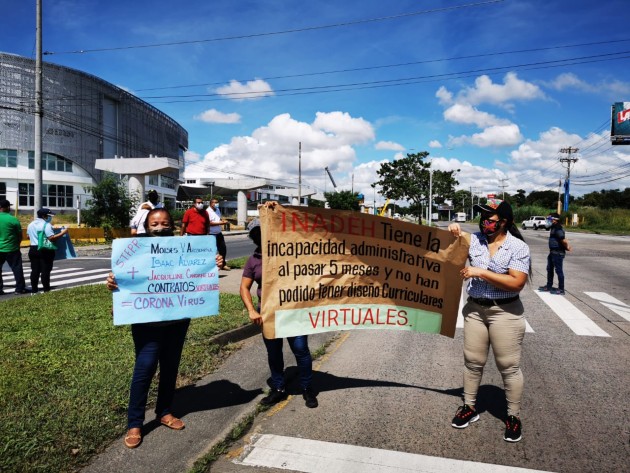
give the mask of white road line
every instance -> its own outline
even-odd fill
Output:
[[[58,281],[54,281],[63,285],[92,280],[102,278],[104,283],[109,273],[109,270],[106,270],[106,272],[99,274],[94,274],[90,276],[76,278],[70,279],[61,279]],[[54,273],[51,276],[51,281],[53,281],[60,278],[54,278]],[[98,271],[103,271],[102,269]]]
[[[456,323],[456,328],[464,328],[464,320],[462,311],[463,307],[466,303],[467,297],[467,293],[463,290],[458,311],[458,315]],[[526,319],[526,332],[535,333],[531,326]]]
[[[564,297],[559,295],[555,295],[545,292],[534,291],[558,316],[572,331],[578,335],[591,336],[609,337],[609,335]]]
[[[464,471],[468,473],[520,473],[541,471],[522,468],[449,459],[416,454],[312,440],[265,434],[256,438],[243,459],[233,460],[235,464],[281,469],[307,473],[399,473],[404,472],[449,473],[456,471]]]
[[[602,292],[585,292],[585,294],[598,301],[603,305],[622,317],[626,320],[630,322],[630,307],[624,303],[606,293]]]

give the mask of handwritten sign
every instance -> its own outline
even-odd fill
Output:
[[[218,269],[216,265],[216,246],[215,239],[209,236],[191,236],[187,237],[148,237],[115,239],[112,246],[112,267],[119,289],[113,294],[114,316],[114,324],[118,325],[193,318],[218,314],[219,298]]]
[[[277,338],[336,330],[361,329],[387,329],[434,333],[454,337],[462,283],[459,272],[468,257],[469,241],[462,237],[456,238],[448,231],[361,213],[313,208],[286,208],[278,205],[274,208],[260,208],[262,236],[263,268],[262,309],[263,331],[266,338]]]

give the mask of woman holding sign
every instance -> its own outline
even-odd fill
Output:
[[[31,265],[31,272],[30,276],[31,290],[33,294],[38,293],[38,289],[40,277],[44,292],[48,292],[51,290],[50,281],[50,277],[53,267],[53,262],[55,258],[56,247],[52,243],[56,240],[64,236],[68,231],[65,227],[59,233],[55,233],[51,223],[52,218],[55,214],[48,208],[42,208],[37,211],[37,218],[30,223],[27,228],[27,234],[30,241],[30,245],[28,254]]]
[[[257,325],[262,326],[263,322],[260,312],[262,288],[262,269],[261,230],[259,220],[255,219],[248,226],[249,236],[256,245],[254,253],[248,260],[244,268],[240,288],[240,294],[244,304],[248,311],[250,320]],[[283,338],[267,339],[262,336],[267,350],[268,362],[271,373],[271,392],[261,400],[261,404],[269,406],[277,403],[287,397],[287,393],[285,389],[283,352]],[[312,359],[306,335],[286,338],[296,359],[300,376],[300,384],[305,405],[310,408],[315,408],[319,405],[316,396],[311,387],[312,375]],[[257,284],[258,307],[254,306],[251,293],[251,288],[255,280]]]
[[[144,422],[148,394],[151,382],[159,364],[160,374],[155,412],[161,424],[175,430],[181,430],[186,426],[182,420],[172,415],[171,406],[173,400],[181,355],[190,319],[132,324],[131,329],[135,350],[135,364],[130,389],[130,399],[128,409],[128,430],[123,443],[129,448],[138,447],[142,441],[141,429]],[[174,235],[174,222],[169,212],[163,208],[149,210],[144,225],[147,234],[139,234],[135,237],[157,237]],[[118,289],[114,274],[110,273],[106,282],[107,288],[112,291]],[[217,253],[216,262],[219,269],[224,263],[223,258]]]
[[[509,442],[519,442],[522,436],[522,424],[519,416],[523,389],[523,377],[520,365],[523,338],[525,331],[524,309],[518,294],[525,285],[531,270],[529,249],[515,225],[511,206],[507,202],[496,199],[488,199],[487,204],[474,206],[481,212],[479,232],[472,233],[469,252],[469,265],[460,271],[463,279],[468,281],[467,287],[468,299],[462,310],[464,318],[464,405],[460,407],[452,421],[452,427],[463,429],[480,418],[475,407],[477,394],[490,346],[493,350],[497,367],[503,379],[507,402],[504,439]],[[451,223],[448,228],[456,237],[462,235],[459,223]]]

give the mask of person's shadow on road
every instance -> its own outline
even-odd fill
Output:
[[[314,391],[318,393],[327,391],[369,387],[399,387],[423,390],[460,398],[463,404],[463,387],[443,389],[382,380],[371,380],[336,376],[329,373],[318,371],[313,371],[313,379],[312,384]],[[494,385],[481,385],[478,391],[476,407],[479,413],[487,412],[502,421],[506,416],[507,406],[504,390]],[[287,392],[292,395],[301,395],[301,390],[299,386],[299,373],[296,365],[286,368],[285,375],[287,382]]]

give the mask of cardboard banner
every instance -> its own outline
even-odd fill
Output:
[[[114,325],[162,321],[216,315],[219,311],[219,277],[216,262],[216,245],[215,238],[208,236],[189,236],[187,237],[147,237],[114,239],[112,246],[112,267],[119,289],[113,293]]]
[[[469,240],[464,237],[454,238],[450,232],[436,228],[350,211],[339,211],[315,208],[277,206],[259,208],[262,233],[263,275],[262,301],[263,333],[266,338],[280,338],[329,331],[355,329],[386,329],[433,333],[453,337],[463,282],[458,272],[464,267],[468,255]]]

